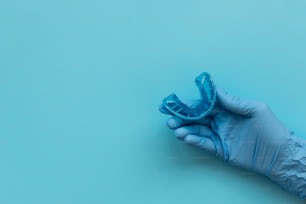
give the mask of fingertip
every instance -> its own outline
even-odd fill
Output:
[[[174,132],[175,136],[179,139],[183,139],[188,133],[188,130],[184,127],[183,127],[176,129]]]
[[[201,137],[194,135],[187,135],[184,140],[186,143],[194,145],[199,143],[201,141]]]
[[[174,116],[172,116],[168,121],[168,126],[169,128],[174,129],[178,128],[185,124],[185,120],[184,122],[181,118]]]
[[[168,127],[172,129],[174,129],[178,127],[178,123],[176,119],[173,117],[169,119],[167,123]]]
[[[189,144],[194,145],[203,149],[210,152],[216,152],[216,149],[214,144],[212,140],[208,138],[202,137],[195,135],[187,135],[184,140],[185,142]]]

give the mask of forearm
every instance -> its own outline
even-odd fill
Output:
[[[306,140],[302,138],[297,137],[292,133],[288,139],[288,144],[285,152],[284,150],[284,155],[280,157],[269,177],[285,189],[295,194],[302,199],[306,199]]]

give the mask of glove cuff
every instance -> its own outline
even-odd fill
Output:
[[[279,184],[283,188],[288,191],[293,193],[302,199],[306,199],[306,140],[302,138],[297,137],[292,131],[288,138],[288,144],[283,153],[268,176],[272,180]]]

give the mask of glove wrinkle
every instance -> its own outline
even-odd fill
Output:
[[[302,199],[306,199],[306,141],[298,137],[291,133],[290,137],[288,139],[288,145],[285,152],[280,160],[269,177],[283,188],[295,194]]]

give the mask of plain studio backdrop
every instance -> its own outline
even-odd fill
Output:
[[[158,113],[158,107],[163,97],[174,92],[183,98],[199,97],[194,82],[194,77],[204,71],[210,72],[216,84],[231,93],[242,97],[255,99],[268,103],[278,117],[282,121],[299,136],[306,138],[306,94],[305,89],[306,67],[306,4],[304,0],[241,1],[211,0],[168,1],[112,0],[11,0],[0,1],[0,204],[85,204],[120,204],[124,203],[139,204],[231,203],[240,204],[276,203],[281,204],[301,204],[302,202],[265,178],[238,168],[234,168],[206,153],[176,140],[172,132],[165,127],[167,117]]]

